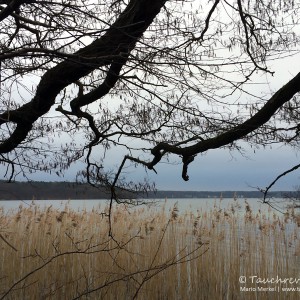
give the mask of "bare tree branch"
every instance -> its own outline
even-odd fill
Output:
[[[275,93],[257,113],[243,123],[213,138],[205,140],[202,140],[194,145],[186,147],[178,147],[165,143],[160,143],[152,149],[152,153],[154,156],[151,166],[157,164],[161,159],[161,151],[182,155],[185,157],[189,157],[206,151],[210,149],[215,149],[229,144],[241,138],[254,131],[267,122],[273,115],[283,104],[292,99],[293,96],[300,91],[300,72],[295,77]]]
[[[298,164],[282,173],[275,178],[275,180],[273,180],[271,184],[270,183],[268,187],[267,185],[267,187],[263,192],[263,201],[266,202],[267,202],[266,199],[269,191],[279,179],[292,172],[298,169],[299,167],[300,169],[300,164]]]

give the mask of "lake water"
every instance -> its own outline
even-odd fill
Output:
[[[253,212],[262,211],[268,211],[271,209],[278,213],[282,213],[286,212],[288,206],[292,205],[293,203],[282,198],[270,199],[271,206],[262,203],[262,199],[253,198],[247,199],[240,198],[238,199],[227,198],[223,199],[213,198],[193,198],[179,199],[174,198],[170,199],[165,199],[145,200],[149,205],[153,205],[159,209],[163,204],[168,209],[172,208],[177,205],[179,212],[191,211],[195,212],[198,210],[207,210],[215,206],[219,209],[230,209],[233,205],[236,211],[245,212],[247,204]],[[81,211],[85,210],[88,211],[95,209],[104,208],[108,204],[108,200],[103,199],[97,200],[93,199],[89,200],[84,200],[24,200],[18,200],[0,201],[0,208],[2,208],[5,213],[16,211],[20,206],[25,207],[33,205],[39,206],[41,208],[46,208],[50,206],[58,210],[64,210],[66,205],[76,211]]]

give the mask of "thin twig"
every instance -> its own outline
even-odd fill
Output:
[[[275,180],[268,186],[264,192],[264,196],[263,201],[265,203],[267,203],[266,199],[267,195],[268,192],[273,185],[282,177],[296,170],[300,167],[300,164],[297,165],[286,171],[277,176]]]
[[[3,234],[0,234],[0,238],[10,247],[15,251],[18,252],[18,250],[11,244],[1,235]]]

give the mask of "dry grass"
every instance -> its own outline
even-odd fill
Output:
[[[170,212],[164,207],[160,210],[143,207],[131,209],[121,205],[115,208],[113,214],[113,239],[108,236],[107,206],[91,211],[76,212],[66,205],[64,211],[58,211],[52,208],[42,209],[33,204],[28,208],[22,207],[16,212],[5,214],[0,212],[0,299],[177,299],[299,299],[299,292],[285,292],[280,289],[275,292],[251,291],[241,291],[241,288],[277,287],[300,287],[300,281],[296,284],[256,284],[251,282],[251,276],[257,276],[261,278],[299,278],[299,263],[300,247],[299,224],[292,211],[284,216],[278,216],[272,211],[254,214],[248,204],[244,214],[236,213],[235,201],[225,210],[220,208],[218,203],[211,209],[203,209],[196,212],[178,212],[176,205]],[[240,276],[246,276],[247,283],[242,285],[239,281]]]

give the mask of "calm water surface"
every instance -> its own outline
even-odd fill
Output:
[[[268,211],[271,209],[278,213],[287,211],[287,206],[294,204],[281,198],[272,199],[271,202],[273,208],[266,204],[262,204],[262,199],[253,198],[249,199],[242,199],[244,198],[237,199],[227,198],[223,199],[213,198],[193,198],[179,199],[173,198],[171,199],[163,199],[147,200],[148,203],[158,209],[165,205],[167,209],[172,209],[176,204],[180,212],[191,211],[195,212],[198,211],[208,210],[214,207],[221,209],[229,209],[233,206],[236,211],[245,212],[248,205],[253,212],[262,211]],[[64,210],[66,205],[76,211],[82,211],[84,210],[89,211],[93,209],[103,209],[108,205],[109,201],[104,199],[98,200],[92,199],[88,200],[83,200],[27,200],[18,200],[0,201],[0,206],[4,211],[6,213],[16,211],[20,206],[25,207],[35,205],[43,208],[51,206],[56,209],[60,210]]]

